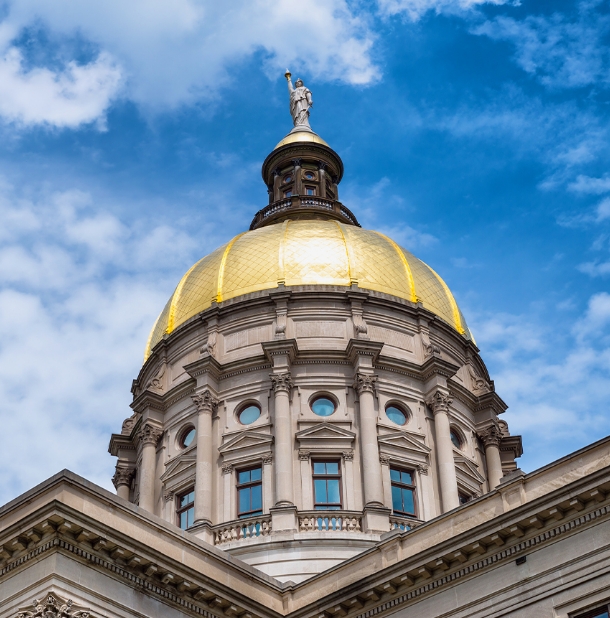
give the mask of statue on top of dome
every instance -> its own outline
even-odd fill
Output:
[[[311,129],[309,122],[310,109],[313,105],[312,95],[310,90],[304,86],[303,81],[299,78],[296,80],[294,88],[291,79],[291,73],[287,69],[285,76],[287,80],[290,97],[290,110],[295,127],[303,127],[307,129]]]

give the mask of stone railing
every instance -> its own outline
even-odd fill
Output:
[[[360,512],[346,511],[309,511],[307,512],[299,512],[299,532],[361,532],[362,528],[361,525],[362,515]]]
[[[270,515],[262,515],[253,517],[236,520],[222,524],[213,527],[215,545],[246,539],[269,535],[272,528]]]
[[[252,230],[272,222],[279,218],[284,213],[288,211],[293,212],[297,214],[304,211],[323,211],[331,218],[358,226],[360,226],[356,218],[350,210],[338,201],[316,196],[302,196],[297,195],[279,200],[265,207],[257,212],[250,226],[250,230]]]
[[[398,516],[394,515],[390,515],[390,530],[401,529],[399,530],[407,531],[411,530],[421,525],[423,522],[419,520],[407,517]]]

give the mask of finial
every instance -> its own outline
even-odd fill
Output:
[[[291,73],[289,69],[286,69],[285,76],[285,77],[289,82],[291,78]]]

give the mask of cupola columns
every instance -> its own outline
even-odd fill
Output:
[[[487,472],[489,487],[490,491],[494,489],[499,485],[503,475],[502,466],[499,449],[499,445],[501,438],[501,432],[498,426],[495,424],[486,429],[480,434],[484,444],[487,466]]]
[[[156,472],[156,448],[163,431],[150,423],[146,423],[143,427],[140,433],[140,438],[142,445],[142,452],[139,485],[140,485],[139,500],[139,506],[148,512],[155,513],[154,500]]]
[[[214,470],[214,461],[212,431],[212,418],[218,407],[218,401],[208,388],[192,397],[197,409],[197,441],[195,483],[194,516],[194,523],[211,525],[212,519],[213,486]]]
[[[436,390],[427,403],[434,413],[436,447],[441,495],[442,511],[447,512],[459,506],[459,499],[455,466],[448,413],[452,400],[448,394],[441,390]]]
[[[292,451],[293,435],[290,414],[290,395],[292,387],[292,381],[290,372],[283,372],[271,376],[274,393],[274,402],[275,414],[274,418],[275,432],[275,448],[276,460],[275,465],[276,477],[276,507],[292,506],[294,502]]]

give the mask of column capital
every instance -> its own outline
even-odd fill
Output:
[[[353,387],[357,392],[359,396],[364,392],[369,392],[374,393],[375,391],[377,380],[377,375],[372,375],[360,373],[356,373],[354,377]]]
[[[482,440],[485,447],[492,446],[498,447],[500,443],[502,437],[502,433],[500,428],[498,424],[494,423],[479,432],[479,435]]]
[[[232,474],[233,470],[233,464],[223,464],[222,467],[222,473],[225,474]]]
[[[112,479],[113,484],[116,489],[121,485],[131,486],[131,482],[134,475],[135,471],[134,469],[123,466],[117,465],[115,469],[115,473]]]
[[[152,444],[155,446],[157,445],[163,433],[161,429],[147,422],[142,428],[140,432],[140,439],[143,444]]]
[[[290,393],[293,386],[292,376],[290,372],[282,372],[284,373],[272,374],[270,376],[274,392],[286,392]]]
[[[381,464],[387,466],[391,465],[390,464],[390,459],[388,455],[384,454],[380,454],[379,459]]]
[[[354,451],[352,450],[342,451],[342,457],[344,461],[353,461],[354,453]]]
[[[298,453],[298,457],[300,461],[309,461],[310,457],[310,452],[306,450],[299,450]]]
[[[440,412],[447,413],[451,404],[453,403],[453,400],[449,394],[444,392],[445,391],[437,390],[432,394],[430,395],[426,401],[427,406],[428,405],[435,415]]]
[[[213,414],[217,409],[219,402],[213,395],[209,389],[206,389],[201,392],[194,395],[192,395],[192,399],[195,404],[197,408],[198,412],[202,413]]]

